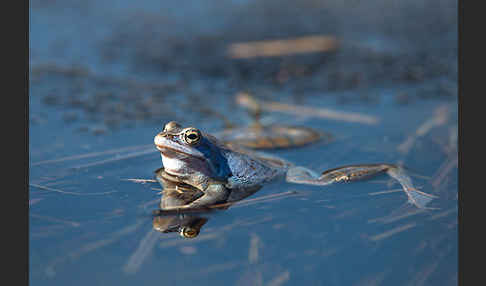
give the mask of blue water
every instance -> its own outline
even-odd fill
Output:
[[[409,204],[405,193],[397,190],[401,187],[385,176],[366,181],[320,187],[277,182],[264,187],[249,199],[269,196],[294,190],[296,194],[234,207],[224,211],[203,215],[209,219],[195,239],[184,239],[176,233],[160,233],[153,229],[151,212],[158,207],[160,186],[156,183],[136,183],[125,179],[153,179],[153,171],[161,166],[160,156],[152,145],[153,138],[167,121],[176,119],[211,133],[221,130],[223,123],[217,117],[196,110],[195,100],[230,119],[235,124],[244,125],[251,121],[246,111],[235,104],[235,94],[242,89],[224,78],[190,75],[184,82],[184,89],[166,95],[160,107],[164,109],[147,119],[121,119],[115,129],[105,119],[111,118],[108,109],[97,109],[92,113],[70,104],[46,104],[45,96],[52,94],[65,103],[80,85],[80,94],[90,95],[100,90],[120,94],[131,91],[112,83],[92,85],[90,81],[52,74],[38,78],[31,74],[29,101],[30,118],[29,131],[29,280],[31,285],[194,285],[347,285],[457,285],[457,162],[457,104],[455,74],[448,73],[413,82],[374,82],[356,89],[320,90],[311,89],[298,93],[291,85],[278,88],[257,82],[248,82],[247,86],[262,93],[266,100],[365,114],[380,119],[376,125],[268,112],[263,115],[263,121],[306,126],[331,133],[335,139],[331,142],[320,142],[300,148],[268,151],[288,160],[319,172],[342,165],[379,162],[402,163],[409,168],[415,185],[425,192],[439,196],[429,205],[433,210],[420,211]],[[131,64],[143,55],[128,49],[125,55],[108,61],[102,57],[103,44],[121,27],[130,27],[119,24],[134,21],[136,27],[154,15],[164,15],[169,23],[185,23],[178,27],[148,26],[158,32],[166,30],[187,38],[221,29],[236,9],[249,9],[243,0],[202,6],[198,0],[184,3],[113,1],[71,1],[55,2],[31,0],[30,13],[30,69],[49,63],[63,67],[82,66],[96,76],[136,80],[141,82],[174,83],[185,75],[179,70],[160,70]],[[432,119],[440,107],[445,109],[445,120],[422,133],[424,123]],[[133,94],[133,101],[115,96],[123,105],[132,105],[151,97],[150,92]],[[338,4],[330,9],[334,18],[344,23],[343,7]],[[399,147],[411,136],[416,136],[408,152],[400,152]],[[401,105],[397,95],[405,93],[410,96],[410,102]],[[445,11],[440,23],[454,23]],[[314,30],[299,22],[302,31]],[[103,107],[112,103],[109,99],[98,104]],[[278,9],[268,15],[282,16]],[[73,115],[76,119],[66,121],[67,115]],[[454,96],[446,95],[452,89]]]

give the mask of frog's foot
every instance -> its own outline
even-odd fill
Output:
[[[211,205],[225,201],[229,196],[230,192],[223,184],[215,183],[210,183],[206,189],[204,190],[204,194],[199,198],[186,206],[189,208],[196,208],[207,207]]]
[[[390,176],[398,181],[409,198],[408,202],[419,208],[425,208],[428,203],[435,198],[435,196],[418,191],[413,185],[411,178],[407,175],[402,167],[389,164],[367,164],[363,165],[353,165],[340,167],[325,171],[320,175],[304,167],[293,167],[288,170],[286,179],[288,182],[304,184],[319,185],[327,185],[338,182],[345,182],[366,179],[385,172]]]
[[[218,203],[223,202],[229,197],[229,191],[224,185],[220,184],[210,184],[205,190],[203,195],[189,204],[174,206],[164,206],[164,210],[169,211],[177,211],[181,210],[181,211],[190,209],[201,210],[208,210],[210,206]]]
[[[408,202],[414,205],[419,208],[428,209],[426,205],[438,196],[436,196],[422,192],[416,189],[413,184],[410,177],[406,174],[404,169],[402,167],[398,166],[391,165],[386,171],[388,175],[398,181],[407,195],[408,197]]]

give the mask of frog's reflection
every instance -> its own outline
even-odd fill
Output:
[[[179,182],[170,181],[160,176],[160,172],[164,172],[163,167],[155,171],[157,179],[163,187],[160,205],[160,210],[154,211],[153,225],[153,229],[163,233],[178,232],[183,238],[194,238],[198,236],[202,228],[209,219],[208,216],[210,212],[218,209],[220,210],[229,208],[232,202],[222,203],[211,208],[190,209],[182,211],[174,211],[173,207],[188,205],[195,200],[204,194],[196,188],[186,184]],[[255,189],[237,197],[233,198],[232,201],[240,200],[249,196],[259,189]]]
[[[163,233],[178,232],[182,237],[187,238],[194,238],[198,236],[200,232],[201,228],[209,219],[202,217],[198,216],[182,214],[178,216],[157,216],[153,218],[153,227],[154,229]]]

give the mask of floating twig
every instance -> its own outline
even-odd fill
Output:
[[[329,109],[287,104],[276,102],[258,101],[246,93],[241,92],[236,97],[237,103],[250,109],[255,108],[255,106],[262,110],[286,113],[299,116],[308,117],[317,117],[341,121],[359,123],[372,125],[377,124],[379,120],[377,117],[353,112],[345,112]]]
[[[248,42],[236,43],[229,45],[227,54],[230,58],[241,59],[260,57],[272,57],[296,54],[322,52],[327,52],[336,50],[339,45],[338,41],[335,37],[331,36],[315,35],[317,36],[309,36],[290,39],[270,40]]]

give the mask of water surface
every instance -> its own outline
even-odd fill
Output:
[[[135,284],[192,285],[301,285],[457,285],[457,116],[455,42],[455,14],[453,5],[444,5],[434,13],[427,7],[415,7],[412,0],[406,11],[424,22],[433,18],[443,30],[435,31],[436,46],[432,40],[414,41],[424,36],[411,24],[403,24],[403,18],[383,18],[384,25],[363,17],[364,26],[356,31],[344,24],[347,14],[367,15],[360,4],[349,10],[336,3],[323,7],[299,7],[311,20],[292,23],[287,16],[290,12],[257,2],[236,1],[203,6],[198,1],[177,5],[154,1],[130,2],[62,1],[32,1],[30,11],[29,181],[29,278],[31,285],[131,285]],[[269,101],[364,114],[378,118],[377,125],[274,112],[263,113],[263,122],[301,125],[332,133],[334,140],[294,149],[273,150],[269,152],[319,172],[342,165],[379,162],[402,163],[411,171],[414,182],[422,191],[439,196],[430,205],[434,210],[419,210],[410,205],[400,187],[386,176],[367,181],[319,187],[278,182],[264,187],[250,198],[266,197],[292,191],[296,194],[234,207],[229,210],[205,215],[208,219],[197,239],[183,239],[176,233],[159,233],[153,229],[151,211],[158,207],[160,185],[135,183],[126,179],[153,179],[153,171],[161,166],[160,155],[152,145],[153,138],[170,119],[198,127],[210,133],[222,130],[225,118],[240,126],[252,122],[248,112],[235,103],[235,95],[248,90],[255,97]],[[297,36],[316,33],[337,35],[347,41],[358,41],[373,51],[364,62],[362,53],[353,57],[345,44],[341,53],[235,63],[204,50],[204,42],[219,48],[230,42]],[[290,76],[289,80],[274,80],[280,69],[295,72],[294,63],[314,71],[302,77]],[[254,15],[255,23],[238,26],[229,14],[237,11]],[[255,12],[259,6],[273,16],[273,22]],[[222,40],[205,42],[200,40],[211,35]],[[170,37],[180,44],[179,50],[167,42]],[[371,5],[383,7],[383,2],[375,1]]]

